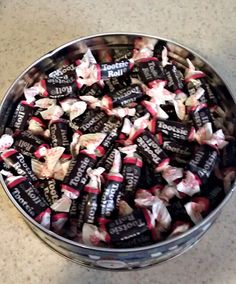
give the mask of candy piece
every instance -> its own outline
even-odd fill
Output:
[[[77,77],[79,77],[83,75],[83,73],[86,73],[88,67],[93,66],[93,64],[96,64],[97,62],[90,49],[88,48],[86,52],[81,60],[77,60],[76,62],[77,66],[76,71]]]
[[[123,200],[120,200],[119,205],[119,216],[125,216],[131,214],[133,211],[133,209],[129,206],[127,202]]]
[[[167,120],[156,119],[152,119],[150,123],[149,130],[153,133],[161,132],[166,135],[174,138],[177,139],[185,141],[191,141],[194,139],[195,129],[191,126],[186,125],[180,122],[173,121]]]
[[[204,183],[206,182],[214,168],[215,165],[218,158],[218,151],[213,148],[207,145],[202,145],[194,154],[188,165],[188,169],[194,174],[197,175],[201,182]]]
[[[133,102],[137,102],[141,100],[142,99],[144,95],[142,90],[139,85],[135,84],[129,85],[131,86],[126,87],[104,96],[102,100],[103,104],[110,109],[113,108],[120,106],[124,107],[124,106],[128,105]]]
[[[94,109],[94,107],[98,107],[112,110],[113,108],[120,107],[128,106],[141,100],[144,95],[143,91],[142,90],[139,85],[135,84],[131,85],[115,91],[112,93],[106,95],[100,100],[96,98],[87,96],[81,97],[81,99],[87,101]]]
[[[148,101],[143,101],[138,105],[137,105],[135,109],[136,111],[135,110],[135,115],[129,118],[132,123],[135,123],[133,122],[137,120],[137,119],[146,115],[149,113],[151,114],[151,111],[147,110],[147,105],[146,107],[145,102],[146,102]]]
[[[18,175],[15,169],[10,167],[9,165],[5,163],[2,157],[0,155],[0,167],[1,173],[2,175],[7,177],[10,176],[14,175]]]
[[[77,227],[79,231],[81,231],[84,223],[93,224],[95,224],[95,222],[98,212],[99,200],[99,196],[101,192],[101,175],[104,171],[104,168],[97,168],[92,170],[91,168],[87,170],[87,173],[90,178],[89,182],[85,186],[81,196],[78,201],[78,216]]]
[[[1,155],[1,157],[4,161],[9,167],[14,169],[17,173],[17,174],[25,177],[30,180],[29,181],[33,182],[37,182],[38,180],[36,176],[34,174],[31,169],[27,164],[25,160],[23,155],[16,150],[14,149],[7,149],[9,150],[5,150]]]
[[[102,80],[114,77],[122,76],[130,70],[133,64],[130,60],[124,59],[122,61],[113,63],[104,63],[91,65],[90,67],[86,68],[81,68],[81,64],[80,66],[79,64],[76,70],[78,78],[77,79],[77,85],[80,89],[83,85],[87,85],[90,86],[102,79]]]
[[[113,221],[109,222],[106,226],[106,230],[98,231],[96,227],[88,224],[84,224],[83,229],[83,239],[84,243],[92,245],[98,245],[100,241],[111,243],[115,246],[129,247],[131,245],[143,245],[152,241],[156,238],[154,228],[154,222],[149,211],[145,209],[136,209],[129,215],[122,217],[120,217]]]
[[[175,154],[171,155],[170,165],[174,167],[185,168],[189,162],[190,158],[189,157],[185,157],[178,154]]]
[[[154,81],[151,83],[149,85],[150,88],[146,89],[146,94],[152,98],[154,102],[160,105],[163,104],[168,101],[173,101],[176,95],[173,93],[164,88],[166,85],[166,81],[164,80],[160,80],[162,81]]]
[[[105,63],[95,64],[88,59],[87,55],[86,53],[81,61],[82,63],[81,65],[80,63],[76,69],[77,77],[77,85],[80,89],[84,84],[90,86],[95,83],[102,79],[102,80],[125,75],[132,69],[134,62],[152,56],[152,50],[148,47],[144,47],[140,49],[134,49],[132,58],[128,59],[124,58],[117,62],[109,62]]]
[[[43,147],[39,147],[38,151],[35,154],[38,159],[44,158],[44,162],[43,162],[33,159],[31,165],[32,165],[32,169],[37,176],[41,179],[48,178],[52,178],[54,175],[55,168],[65,149],[66,148],[60,147],[49,148]]]
[[[142,206],[145,207],[145,206],[150,207],[152,205],[152,201],[154,197],[151,191],[149,190],[143,189],[139,189],[136,191],[135,198],[136,199],[141,199],[142,204],[139,204],[142,208]],[[148,205],[146,204],[144,204],[144,199],[147,199]],[[151,204],[150,202],[151,200]],[[138,204],[138,202],[136,203]]]
[[[133,137],[133,141],[137,144],[138,149],[141,155],[154,167],[156,171],[160,171],[166,167],[169,163],[169,159],[165,153],[159,145],[157,139],[149,132],[151,131],[141,129],[140,131],[137,131]]]
[[[151,114],[147,113],[146,114],[136,119],[133,123],[133,125],[131,129],[130,130],[129,136],[127,140],[125,142],[126,145],[130,145],[133,144],[133,140],[136,136],[136,133],[142,132],[149,124],[149,119],[150,115]]]
[[[199,87],[202,87],[205,91],[203,95],[200,97],[199,101],[203,103],[207,103],[210,106],[218,105],[218,101],[217,98],[213,92],[211,87],[207,80],[206,76],[202,71],[196,70],[192,63],[188,58],[187,60],[187,64],[188,62],[189,67],[186,71],[185,78],[185,82],[187,85],[188,90],[190,94],[190,95],[195,93]]]
[[[35,153],[37,156],[37,152],[39,149],[39,147],[46,146],[44,147],[48,147],[43,140],[38,137],[34,135],[29,131],[24,131],[19,134],[21,135],[16,136],[15,141],[13,147],[21,153],[26,156],[33,158],[35,158]]]
[[[191,196],[200,191],[200,189],[201,179],[200,181],[198,175],[195,174],[189,171],[187,171],[184,176],[184,177],[176,186],[177,191],[184,194],[184,196],[187,195]]]
[[[205,90],[203,88],[199,87],[196,91],[196,92],[190,94],[190,96],[186,99],[185,104],[188,107],[195,108],[199,105],[206,105],[206,103],[201,103],[200,100],[201,98],[204,94]]]
[[[77,102],[75,102],[71,107],[69,112],[70,114],[70,120],[72,121],[76,118],[82,114],[86,111],[87,105],[85,102],[79,101]]]
[[[156,234],[159,230],[159,237],[161,232],[167,231],[170,227],[171,221],[171,217],[163,201],[161,200],[156,196],[151,195],[148,195],[144,196],[138,196],[140,197],[135,199],[135,203],[137,207],[146,208],[150,210],[152,214],[152,217],[158,225],[156,228]]]
[[[134,39],[134,43],[133,43],[135,51],[141,53],[141,56],[143,52],[144,53],[148,54],[148,58],[153,55],[153,50],[157,40],[153,38],[147,38],[139,36]]]
[[[201,202],[194,202],[192,201],[185,204],[185,208],[189,216],[194,224],[196,224],[200,223],[203,219],[202,213],[205,211],[205,204],[204,204]]]
[[[39,93],[38,87],[37,86],[33,86],[29,88],[24,88],[24,95],[26,99],[27,103],[32,104],[35,102],[36,98]]]
[[[120,61],[104,63],[99,64],[98,69],[102,69],[100,70],[101,74],[101,78],[104,79],[110,78],[117,77],[124,75],[132,68],[132,64],[133,64],[131,59],[129,60],[125,58],[122,58]],[[117,63],[119,64],[116,64]]]
[[[152,236],[152,233],[149,231],[145,232],[144,232],[134,237],[127,240],[121,239],[123,240],[114,242],[114,246],[118,248],[129,248],[147,246],[153,244],[154,240],[155,242],[157,238]]]
[[[194,150],[194,148],[192,144],[188,143],[178,143],[180,142],[170,137],[168,137],[164,135],[163,136],[161,132],[157,135],[157,139],[160,144],[165,151],[167,152],[165,153],[173,153],[177,154],[182,157],[186,157],[189,158],[192,154]]]
[[[26,101],[21,101],[16,108],[11,121],[10,123],[10,127],[15,129],[17,130],[21,130],[21,131],[26,129],[28,122],[32,115],[33,111],[33,104],[31,104]]]
[[[163,68],[161,63],[157,58],[153,57],[149,58],[142,59],[137,62],[132,75],[136,72],[139,80],[146,84],[156,80],[165,80],[165,76]]]
[[[44,120],[56,120],[60,118],[64,113],[61,107],[57,105],[53,105],[51,106],[47,109],[43,111],[41,111],[41,115]]]
[[[70,150],[69,131],[68,123],[64,120],[60,119],[56,120],[52,120],[49,125],[51,140],[52,147],[56,147],[60,146],[65,148],[65,152],[68,153],[69,153]]]
[[[50,207],[51,206],[55,203],[55,202],[59,200],[61,196],[60,185],[56,180],[52,179],[46,179],[40,182],[40,189],[43,193],[43,195]],[[57,233],[60,234],[62,233],[62,230],[64,226],[68,219],[68,213],[56,212],[53,211],[51,221],[52,219],[52,230]]]
[[[166,41],[162,40],[158,40],[154,47],[154,56],[156,57],[160,60],[162,60],[162,53],[163,49],[166,45]]]
[[[82,242],[85,244],[90,245],[97,246],[102,243],[100,242],[109,243],[110,241],[110,240],[109,236],[105,230],[99,228],[94,225],[90,224],[85,224],[83,225],[82,234]]]
[[[157,117],[161,119],[165,119],[169,118],[169,115],[164,111],[160,105],[155,103],[156,102],[148,101],[142,101],[142,104],[146,109],[153,117]]]
[[[164,183],[163,185],[161,184],[157,184],[147,190],[153,195],[158,197],[159,198],[161,191],[164,187]]]
[[[45,125],[44,120],[39,118],[40,117],[33,116],[29,121],[29,123],[28,130],[32,132],[32,134],[37,135],[39,135],[47,137],[50,133],[48,130],[49,133],[46,133],[46,123]]]
[[[192,118],[194,125],[195,129],[197,129],[197,130],[204,126],[207,123],[213,123],[213,118],[210,111],[209,110],[206,105],[207,104],[199,104],[198,106],[191,109],[190,116]]]
[[[43,226],[49,229],[50,225],[50,210],[47,205],[41,197],[35,192],[35,188],[33,186],[26,178],[27,177],[19,176],[16,177],[14,176],[7,178],[6,183],[12,195],[19,205],[33,218]]]
[[[80,113],[83,114],[87,107],[87,104],[84,102],[78,100],[78,98],[74,98],[69,97],[58,100],[61,107],[66,114],[70,116],[71,111],[72,113],[72,118],[69,119],[72,120],[78,116],[74,117],[72,109],[73,109],[74,104],[76,104],[76,109],[78,109],[77,103],[81,104],[79,103],[83,104],[79,107],[81,107],[81,109]]]
[[[11,147],[14,142],[14,141],[11,135],[7,134],[5,134],[1,136],[0,141],[0,152],[2,152],[6,150]]]
[[[174,106],[177,117],[181,120],[185,120],[186,116],[186,109],[185,104],[184,104],[187,98],[187,95],[181,91],[176,91],[175,93],[176,95],[174,99],[172,102]]]
[[[133,125],[130,120],[130,119],[126,117],[123,119],[123,123],[120,131],[119,138],[119,140],[123,142],[121,143],[124,143],[123,140],[126,140],[128,137],[132,129]]]
[[[183,170],[182,168],[178,168],[170,166],[166,167],[163,171],[162,175],[165,180],[166,180],[168,184],[172,184],[179,179],[183,177]]]
[[[70,95],[72,95],[76,92],[77,88],[75,80],[75,77],[73,76],[64,75],[63,77],[53,77],[45,79],[40,82],[42,84],[41,85],[45,90],[43,94],[44,96],[48,96],[53,99],[61,98],[66,97]]]
[[[135,204],[134,203],[134,197],[137,186],[141,173],[141,169],[143,165],[142,160],[142,159],[138,154],[137,156],[136,150],[137,146],[136,145],[132,145],[123,148],[119,148],[119,149],[121,153],[125,153],[126,155],[123,160],[123,165],[122,174],[124,178],[124,181],[122,193],[122,198],[126,201],[131,205]]]
[[[216,149],[216,150],[221,149],[223,149],[228,143],[229,142],[225,141],[225,137],[223,132],[222,129],[219,129],[208,138],[209,137],[204,138],[206,139],[201,141],[202,144],[206,144]]]
[[[116,48],[115,45],[110,51],[110,55],[113,61],[119,61],[123,59],[124,58],[128,58],[128,59],[132,58],[133,54],[133,45],[118,45],[120,46]]]
[[[179,115],[178,108],[176,107],[181,107],[177,104],[181,103],[183,108],[185,108],[184,104],[183,104],[186,100],[187,99],[187,95],[181,91],[179,90],[175,91],[175,93],[170,92],[170,91],[165,88],[166,84],[166,81],[154,81],[150,83],[149,84],[149,88],[145,89],[146,94],[152,98],[151,100],[157,104],[162,105],[160,104],[164,104],[168,102],[174,104],[175,109],[177,114]],[[176,102],[176,106],[175,104]]]
[[[182,80],[183,76],[180,71],[176,68],[176,66],[169,62],[168,59],[167,54],[167,50],[165,46],[162,52],[162,63],[165,75],[167,79],[167,89],[168,89],[173,92],[174,92],[177,90],[182,90],[184,86]]]
[[[86,204],[90,194],[83,191],[82,190],[82,194],[79,196],[78,201],[78,205],[77,210],[78,212],[77,217],[77,221],[76,225],[78,233],[79,232],[81,232],[83,227],[84,221],[84,217]],[[97,191],[96,193],[96,197],[98,195]]]
[[[40,182],[40,186],[39,184],[40,189],[43,193],[43,197],[44,196],[46,200],[49,205],[50,206],[54,204],[61,196],[60,187],[60,185],[56,180],[52,179],[46,179],[41,181]]]
[[[75,236],[78,236],[77,224],[78,216],[78,199],[73,199],[71,205],[70,210],[68,214],[69,216],[68,215],[69,220],[68,221],[65,225],[64,230],[65,228],[64,235],[64,236],[70,239],[73,239],[77,237]]]
[[[130,86],[131,82],[131,78],[130,77],[126,75],[127,76],[114,77],[104,81],[104,93],[111,93],[115,92],[115,91],[123,88],[126,87]]]
[[[76,130],[78,130],[82,133],[84,134],[87,133],[91,133],[98,132],[102,129],[104,124],[108,119],[109,118],[105,112],[98,109],[93,110],[93,109],[89,110],[88,110],[82,114],[82,115],[77,118],[73,120],[73,123],[70,123],[70,127],[71,127]]]
[[[143,166],[141,170],[141,176],[138,183],[137,188],[140,188],[149,189],[156,185],[165,185],[166,183],[166,182],[162,176],[162,174],[158,172],[155,172],[152,167],[149,166],[149,164],[143,161]]]
[[[119,108],[114,108],[110,110],[111,109],[105,109],[106,113],[111,116],[115,116],[121,118],[123,118],[127,116],[134,116],[136,112],[136,109],[134,108],[127,108],[129,107],[124,108],[118,107]]]
[[[68,64],[70,65],[65,65],[53,71],[48,74],[48,77],[53,78],[61,77],[65,77],[67,75],[69,77],[74,77],[76,76],[75,69],[76,71],[76,66],[78,65],[74,64]]]
[[[86,148],[87,152],[92,154],[96,154],[96,150],[99,146],[104,140],[107,135],[105,134],[107,133],[91,133],[89,134],[81,135],[78,140],[78,142],[77,149],[84,148]],[[78,149],[77,151],[72,151],[75,152],[77,155],[78,151]]]
[[[102,157],[108,150],[114,142],[118,137],[119,132],[119,127],[115,127],[111,132],[107,134],[103,141],[101,143],[96,149],[95,152],[98,157]]]
[[[39,119],[44,125],[45,129],[48,123],[46,120],[44,120],[41,114],[41,112],[51,107],[57,105],[55,104],[50,104],[49,106],[49,103],[47,108],[43,108],[35,106],[34,107],[34,112],[32,118],[32,119],[35,118]]]
[[[169,239],[173,237],[176,237],[184,233],[190,229],[191,225],[190,223],[182,221],[176,221],[173,225],[171,230],[171,234],[168,236],[168,240]]]
[[[80,131],[76,131],[73,135],[72,137],[72,141],[70,147],[71,154],[74,155],[72,156],[78,155],[80,149],[80,145],[81,146],[79,142],[81,135]]]
[[[77,101],[79,100],[75,98],[66,98],[62,100],[60,100],[60,104],[64,112],[65,112],[69,115],[70,121],[72,121],[80,116],[86,111],[87,107],[87,106],[86,102],[81,101]]]
[[[80,97],[81,96],[86,96],[101,97],[103,94],[103,83],[97,82],[99,83],[95,83],[90,86],[83,85],[79,90]],[[110,80],[106,80],[104,83],[104,88],[109,85]],[[111,79],[115,79],[117,78],[113,78]],[[111,91],[110,88],[109,91]]]
[[[205,208],[204,216],[216,208],[224,198],[226,196],[226,192],[224,188],[224,180],[217,178],[213,173],[209,178],[207,184],[203,184],[201,187],[201,191],[192,197],[192,201],[197,202],[197,203],[201,201],[204,202],[205,199],[205,204],[204,208]]]
[[[128,247],[132,244],[139,245],[143,245],[152,241],[156,238],[154,230],[154,223],[152,219],[149,211],[144,209],[140,210],[141,209],[136,209],[130,214],[126,216],[118,218],[114,221],[110,222],[106,225],[107,231],[109,235],[111,243],[118,247],[121,245],[123,247]]]
[[[211,123],[207,123],[202,126],[204,127],[201,127],[196,133],[195,131],[194,138],[199,144],[204,144],[206,140],[207,141],[210,140],[212,136],[212,127]]]
[[[104,168],[98,168],[94,170],[90,169],[89,168],[87,172],[90,179],[89,183],[85,186],[84,191],[84,192],[88,193],[87,202],[86,202],[84,218],[84,222],[87,223],[93,224],[95,223],[95,219],[97,215],[98,205],[98,198],[101,191],[101,175],[104,171]]]
[[[168,185],[170,184],[166,185],[160,190],[159,189],[158,197],[166,203],[164,204],[166,204],[170,203],[170,199],[171,201],[175,196],[180,197],[180,196],[177,190],[176,185]]]
[[[63,181],[68,170],[70,163],[71,159],[71,155],[67,154],[62,154],[62,155],[55,165],[53,172],[53,178],[60,181]]]
[[[68,214],[66,213],[61,212],[57,213],[53,212],[52,215],[52,222],[51,226],[53,231],[58,234],[62,234],[65,224],[68,220]]]
[[[86,183],[88,178],[87,173],[87,169],[94,166],[96,161],[96,156],[88,153],[87,150],[81,150],[78,156],[73,157],[70,163],[69,168],[62,185],[62,190],[63,192],[67,191],[72,193],[76,198],[79,196],[80,192],[84,187]]]
[[[186,222],[192,225],[193,223],[184,205],[180,200],[177,200],[170,205],[166,207],[171,217],[172,222],[183,221],[181,222]]]
[[[160,116],[161,115],[157,115],[155,116],[161,119],[165,119],[174,120],[178,121],[179,119],[176,113],[176,111],[174,105],[170,102],[165,103],[167,104],[161,104],[160,107],[166,115],[166,117]],[[153,117],[155,117],[154,115]]]
[[[179,90],[176,91],[176,93],[172,93],[166,89],[164,88],[166,84],[166,81],[154,81],[150,83],[149,82],[149,87],[151,88],[146,90],[146,94],[152,98],[151,101],[157,105],[163,105],[167,102],[173,104],[176,114],[181,121],[185,118],[186,109],[184,103],[187,97],[186,94]]]
[[[114,144],[116,145],[112,145],[107,151],[106,154],[102,156],[100,160],[98,161],[97,165],[98,167],[102,167],[102,166],[104,167],[106,172],[109,172],[112,166],[114,160],[115,152],[116,152],[115,149],[117,149],[118,144]]]
[[[119,128],[122,124],[122,123],[121,119],[115,116],[109,116],[108,120],[103,124],[103,127],[102,127],[100,132],[104,133],[108,133],[114,129],[115,128]]]
[[[35,101],[35,107],[38,107],[40,109],[47,109],[52,106],[56,105],[56,101],[55,99],[47,98],[41,98],[43,99],[39,99]],[[35,113],[34,114],[35,116]]]
[[[67,98],[60,99],[59,102],[60,105],[64,112],[68,115],[70,114],[71,110],[71,109],[73,106],[75,104],[79,102],[81,102],[76,98],[67,97]],[[87,106],[86,103],[83,102],[83,105]]]
[[[120,153],[119,151],[115,149],[115,154],[113,164],[108,175],[107,176],[107,180],[102,191],[100,209],[98,221],[102,225],[107,223],[110,219],[112,219],[116,216],[117,212],[118,204],[121,192],[121,190],[124,178],[123,177],[120,173],[121,165],[121,158]]]

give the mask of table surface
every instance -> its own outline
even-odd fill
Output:
[[[2,97],[14,79],[31,63],[45,53],[64,43],[82,36],[105,32],[140,32],[173,39],[191,48],[209,60],[222,75],[227,78],[234,92],[236,91],[236,36],[235,21],[236,4],[234,0],[223,1],[219,0],[198,1],[181,0],[164,1],[144,0],[135,1],[115,0],[103,0],[99,1],[83,0],[54,1],[0,0],[0,93]],[[236,283],[236,238],[235,194],[224,210],[219,219],[202,240],[193,248],[183,255],[164,264],[136,272],[106,272],[87,269],[70,262],[54,253],[39,240],[30,230],[5,195],[1,189],[0,216],[0,233],[1,237],[0,246],[0,283],[35,283],[55,283],[59,284],[82,283],[110,284],[121,283],[155,283],[159,284],[180,283],[219,283],[223,284]]]

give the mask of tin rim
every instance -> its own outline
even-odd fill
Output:
[[[5,183],[3,179],[2,175],[0,175],[0,181],[3,188],[5,192],[13,204],[24,217],[28,221],[34,226],[47,235],[53,238],[66,243],[70,245],[82,248],[99,252],[116,253],[140,252],[142,251],[155,249],[167,245],[173,244],[177,241],[179,241],[194,232],[199,230],[203,227],[215,217],[222,209],[230,199],[235,189],[236,185],[236,179],[234,182],[230,190],[227,195],[217,208],[213,210],[210,214],[199,223],[189,230],[184,233],[180,235],[164,241],[147,246],[140,247],[134,248],[108,248],[96,247],[87,245],[70,240],[59,235],[45,228],[38,223],[27,214],[19,205],[12,196]],[[189,48],[173,40],[171,40],[161,37],[140,33],[113,32],[114,33],[107,33],[95,34],[79,38],[66,43],[47,53],[35,61],[20,74],[14,81],[10,86],[6,92],[1,102],[0,108],[0,112],[2,111],[2,107],[4,103],[14,86],[22,76],[23,76],[33,67],[40,62],[47,58],[49,58],[59,51],[71,45],[81,41],[86,40],[97,37],[112,36],[137,36],[153,38],[154,39],[166,41],[187,50],[199,58],[209,66],[217,75],[222,81],[228,90],[235,103],[236,100],[233,95],[233,93],[227,79],[225,79],[223,75],[219,74],[213,66],[209,62],[196,52]]]

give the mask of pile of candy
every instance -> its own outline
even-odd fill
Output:
[[[22,208],[33,218],[43,226],[65,237],[85,244],[116,247],[132,247],[148,245],[183,233],[199,222],[220,204],[235,177],[236,163],[235,155],[236,145],[231,122],[226,125],[227,111],[221,103],[221,99],[209,83],[207,77],[202,71],[196,70],[191,61],[187,59],[188,69],[180,69],[168,57],[167,47],[152,44],[138,37],[134,42],[134,47],[117,60],[111,57],[111,62],[99,63],[89,49],[77,61],[64,66],[45,75],[45,78],[24,90],[25,99],[20,101],[0,140],[0,153],[1,172],[12,195]]]

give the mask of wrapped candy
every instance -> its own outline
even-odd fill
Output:
[[[114,218],[116,216],[122,187],[124,178],[123,179],[123,175],[120,173],[121,167],[121,158],[119,150],[115,150],[115,154],[112,167],[110,170],[109,174],[107,176],[107,181],[104,185],[101,196],[100,210],[99,213],[98,221],[101,225],[106,224],[109,220]]]
[[[203,95],[198,100],[202,103],[206,103],[210,106],[213,106],[218,105],[218,100],[216,94],[213,93],[212,88],[208,82],[207,79],[206,75],[201,71],[200,70],[196,70],[194,66],[191,61],[187,58],[187,62],[190,68],[186,69],[185,78],[185,82],[187,86],[187,88],[190,94],[194,94],[198,89],[200,86],[204,91]]]
[[[6,183],[11,193],[14,198],[22,208],[26,211],[29,216],[33,218],[43,226],[47,228],[50,228],[51,211],[45,202],[39,194],[37,194],[36,190],[32,184],[28,181],[26,177],[20,176],[11,176],[6,179]]]
[[[124,178],[124,183],[122,193],[122,199],[126,200],[129,204],[133,205],[134,203],[134,198],[137,185],[141,175],[141,169],[143,165],[142,160],[142,159],[136,152],[137,147],[136,145],[126,146],[128,147],[119,148],[120,152],[126,154],[125,158],[123,160],[123,165],[122,174]]]
[[[95,224],[97,216],[98,216],[99,204],[99,198],[101,194],[101,174],[104,172],[104,168],[98,168],[92,170],[90,167],[87,171],[87,173],[89,177],[89,181],[85,186],[81,196],[79,199],[78,204],[78,214],[77,227],[79,231],[81,231],[84,223],[93,224]]]

